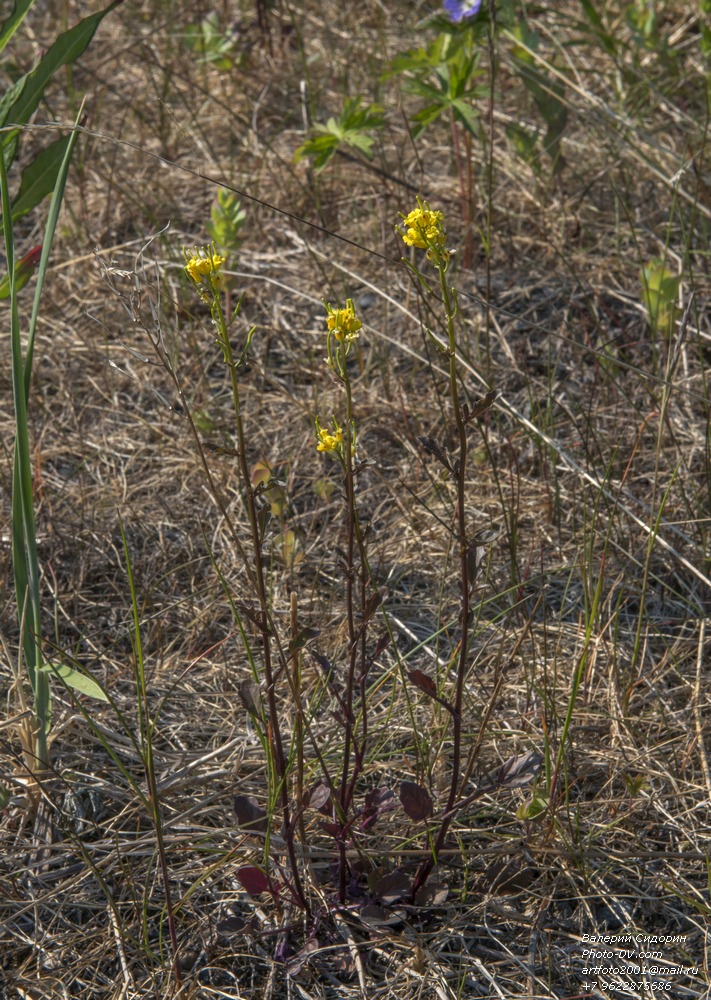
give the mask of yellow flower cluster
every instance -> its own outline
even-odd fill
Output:
[[[408,214],[404,219],[404,225],[408,229],[402,236],[403,240],[406,245],[428,250],[444,251],[446,242],[446,231],[444,227],[444,217],[441,211],[428,209],[429,207],[420,205],[419,207]]]
[[[319,436],[319,441],[317,445],[317,450],[321,452],[331,452],[337,450],[343,441],[343,432],[340,427],[333,434],[327,429],[320,428],[318,432]]]
[[[352,299],[346,299],[346,308],[334,309],[328,304],[326,308],[328,313],[327,320],[328,331],[333,333],[338,341],[350,341],[358,338],[358,332],[362,327],[362,323],[357,317]]]
[[[216,279],[219,271],[225,261],[225,257],[219,254],[214,244],[200,250],[196,249],[191,254],[184,250],[186,262],[185,270],[189,277],[197,284],[209,284]]]

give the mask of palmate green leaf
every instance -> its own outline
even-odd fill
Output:
[[[35,159],[23,172],[19,191],[12,203],[12,219],[14,223],[32,210],[48,195],[53,191],[71,136],[66,136],[59,139],[37,155]]]
[[[446,63],[446,79],[448,92],[453,96],[462,97],[470,88],[472,79],[476,76],[481,76],[483,71],[477,69],[479,53],[475,53],[468,57],[465,52],[461,51]]]
[[[381,107],[373,104],[362,106],[362,97],[358,96],[354,98],[347,99],[337,124],[344,134],[351,131],[359,131],[367,129],[375,129],[384,126],[384,120]]]
[[[418,79],[414,79],[407,82],[405,89],[410,93],[428,100],[435,101],[444,105],[444,100],[447,95],[447,86],[439,88]]]
[[[220,188],[217,193],[216,199],[211,209],[211,220],[206,227],[209,235],[219,249],[228,253],[236,253],[241,243],[240,232],[246,218],[246,213],[242,207],[240,197],[230,189]]]
[[[101,701],[108,702],[108,698],[101,686],[91,676],[65,664],[50,661],[46,661],[41,667],[42,671],[53,675],[61,679],[67,686],[80,693]]]
[[[395,57],[390,64],[389,70],[383,75],[383,79],[388,79],[393,76],[409,73],[422,77],[437,70],[447,62],[463,45],[465,32],[458,31],[454,34],[439,33],[428,47],[415,49]]]
[[[369,136],[362,132],[352,132],[344,137],[346,144],[359,150],[369,159],[373,157],[372,149],[374,142],[373,137]]]
[[[429,127],[443,112],[447,110],[448,104],[438,103],[427,106],[416,113],[413,117],[414,126],[412,130],[413,138],[417,139],[425,129]]]
[[[198,24],[189,25],[185,31],[184,40],[186,46],[195,52],[199,62],[212,63],[218,70],[227,71],[234,66],[233,52],[236,42],[235,36],[228,31],[223,31],[217,14],[212,12]]]
[[[413,116],[413,138],[417,138],[428,127],[445,112],[451,112],[457,122],[472,134],[476,133],[478,118],[475,101],[489,92],[483,85],[472,86],[472,80],[483,74],[477,67],[478,53],[467,55],[465,51],[460,49],[446,62],[438,66],[435,71],[436,84],[431,83],[420,77],[416,77],[406,81],[405,88],[408,92],[425,99],[428,103]]]
[[[312,159],[314,167],[318,170],[322,169],[334,155],[340,144],[339,139],[330,132],[322,135],[315,135],[308,139],[295,151],[294,160],[298,162],[307,157]]]
[[[0,53],[3,50],[15,32],[34,3],[34,0],[17,0],[11,12],[0,28]]]
[[[85,18],[72,28],[61,34],[36,66],[13,85],[0,101],[0,126],[11,125],[21,126],[26,124],[39,105],[47,84],[57,69],[73,62],[82,55],[91,41],[99,25],[105,16],[116,7],[122,0],[113,0],[106,8]],[[8,165],[8,151],[14,156],[16,151],[17,131],[10,131],[3,136],[3,145],[6,151],[6,165]]]
[[[325,124],[316,123],[309,138],[295,151],[294,158],[297,162],[306,157],[311,158],[317,171],[324,168],[342,144],[358,150],[371,159],[374,140],[367,132],[384,126],[384,120],[380,106],[372,105],[362,106],[362,97],[358,97],[347,99],[339,118],[330,117]]]
[[[462,124],[467,131],[474,135],[476,134],[478,122],[478,113],[473,105],[465,100],[458,99],[451,102],[455,120]]]

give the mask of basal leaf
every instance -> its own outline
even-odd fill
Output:
[[[259,806],[258,801],[255,796],[238,794],[234,796],[233,802],[233,806],[237,821],[239,828],[265,833],[267,829],[268,823],[268,818],[264,810]]]
[[[433,814],[433,802],[427,790],[422,786],[410,781],[401,781],[400,786],[400,801],[403,809],[409,818],[415,821],[423,821]]]
[[[257,896],[264,892],[270,891],[270,882],[268,876],[260,869],[254,866],[245,866],[238,869],[236,873],[237,878],[247,892],[252,896]]]

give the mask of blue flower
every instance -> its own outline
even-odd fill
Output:
[[[479,11],[481,6],[482,0],[444,0],[444,9],[454,23],[473,18]]]

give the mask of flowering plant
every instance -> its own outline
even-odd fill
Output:
[[[453,23],[457,23],[474,18],[478,13],[481,7],[482,0],[444,0],[444,10],[449,16]]]
[[[206,247],[196,248],[190,252],[184,249],[185,263],[185,271],[196,285],[203,286],[208,289],[218,290],[220,281],[219,272],[226,258],[218,253],[214,243]]]

